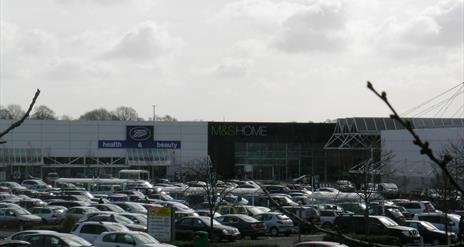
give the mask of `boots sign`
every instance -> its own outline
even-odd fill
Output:
[[[133,148],[143,148],[166,149],[181,149],[181,141],[175,141],[166,140],[154,141],[154,130],[153,126],[126,126],[126,140],[98,140],[98,148],[105,149],[110,149]]]

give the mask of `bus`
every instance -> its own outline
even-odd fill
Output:
[[[119,171],[119,178],[122,179],[145,180],[148,181],[150,180],[149,172],[145,170],[132,170],[124,169]]]

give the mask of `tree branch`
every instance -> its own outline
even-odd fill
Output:
[[[397,112],[388,100],[387,95],[384,91],[380,93],[373,87],[372,83],[368,81],[367,84],[367,88],[380,98],[388,107],[392,113],[389,117],[399,122],[412,136],[414,140],[413,143],[420,148],[420,153],[427,156],[431,161],[438,165],[446,177],[455,188],[464,194],[464,190],[457,182],[450,173],[446,165],[452,160],[451,156],[447,154],[441,159],[435,156],[427,141],[423,141],[415,131],[413,128],[412,123],[408,120],[403,119]]]
[[[7,129],[0,133],[0,138],[4,136],[12,130],[20,126],[29,116],[35,104],[37,99],[40,94],[40,90],[38,88],[30,104],[28,109],[22,118],[15,122],[7,128]],[[0,141],[0,144],[2,144],[6,143],[6,141]]]

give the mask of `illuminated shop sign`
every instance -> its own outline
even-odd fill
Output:
[[[137,148],[172,149],[181,149],[181,141],[162,140],[154,141],[154,130],[153,126],[126,126],[126,140],[98,140],[98,148],[105,149],[118,149]]]
[[[229,125],[220,125],[218,126],[210,126],[210,132],[212,136],[242,136],[246,137],[255,136],[261,136],[263,137],[268,136],[268,127],[266,126],[245,125],[241,126]]]

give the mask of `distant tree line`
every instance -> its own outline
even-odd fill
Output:
[[[104,108],[100,108],[89,111],[81,115],[77,120],[102,120],[125,121],[145,121],[137,112],[134,108],[125,106],[121,106],[112,111],[109,111]],[[41,105],[34,108],[33,112],[28,119],[39,120],[76,120],[71,117],[67,115],[57,116],[55,112],[45,105]],[[7,120],[17,120],[21,118],[25,113],[21,106],[16,104],[11,104],[5,107],[0,105],[0,119]],[[177,119],[169,115],[163,116],[156,116],[156,121],[177,121]],[[148,118],[149,121],[153,120],[152,118]]]

